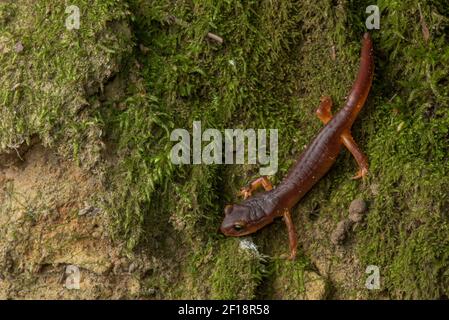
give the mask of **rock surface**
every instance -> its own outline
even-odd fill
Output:
[[[98,210],[88,210],[89,214],[79,215],[79,211],[86,207],[85,203],[95,203],[101,200],[96,197],[102,187],[99,181],[70,162],[62,160],[50,151],[38,144],[31,147],[23,156],[23,161],[17,158],[13,165],[0,168],[0,299],[30,299],[105,298],[138,297],[141,293],[141,285],[139,279],[142,273],[137,266],[149,265],[147,261],[141,257],[123,258],[121,247],[110,240],[106,226],[106,217]],[[73,269],[79,276],[79,289],[74,288],[70,284]]]

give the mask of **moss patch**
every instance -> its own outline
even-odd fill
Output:
[[[2,66],[0,96],[1,119],[0,130],[0,151],[5,151],[9,148],[16,148],[33,135],[38,135],[46,145],[56,145],[61,148],[61,152],[69,156],[79,157],[82,150],[81,160],[90,166],[95,161],[101,148],[102,125],[100,119],[94,115],[100,103],[90,97],[101,89],[104,82],[119,70],[122,55],[130,49],[131,34],[126,25],[127,12],[125,3],[113,0],[103,1],[78,1],[70,2],[80,8],[80,30],[70,30],[66,28],[65,21],[69,15],[65,13],[66,5],[52,1],[36,1],[32,5],[27,1],[3,1],[0,5],[0,22],[2,30],[0,36],[0,65]]]

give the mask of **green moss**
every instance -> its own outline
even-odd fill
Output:
[[[391,58],[379,64],[379,72],[386,81],[377,85],[374,90],[385,93],[375,99],[376,107],[372,113],[374,134],[369,138],[367,145],[371,163],[372,181],[380,186],[378,192],[373,196],[367,228],[361,233],[360,255],[366,263],[379,264],[383,273],[385,287],[394,298],[437,298],[447,294],[446,267],[448,263],[447,234],[448,220],[445,214],[449,188],[447,155],[448,151],[448,97],[447,68],[449,56],[446,33],[442,31],[449,26],[449,20],[441,15],[435,6],[421,4],[422,14],[432,33],[428,44],[424,42],[421,27],[418,23],[406,28],[407,21],[419,18],[419,8],[416,2],[397,3],[394,8],[387,2],[379,3],[384,12],[384,32],[378,34],[379,51]]]
[[[81,24],[80,29],[70,31],[65,28],[65,21],[68,16],[65,12],[66,6],[53,1],[39,1],[31,6],[25,1],[3,1],[0,7],[0,22],[2,26],[0,37],[0,65],[2,66],[0,96],[1,123],[0,128],[0,150],[4,151],[8,148],[17,148],[24,140],[28,141],[31,135],[38,135],[46,145],[57,142],[63,153],[70,156],[78,156],[81,150],[85,150],[82,160],[91,164],[101,148],[101,123],[95,115],[95,100],[90,101],[89,96],[101,89],[102,84],[118,70],[121,57],[129,49],[131,33],[122,24],[127,15],[126,6],[122,1],[79,1],[70,3],[79,7]]]
[[[310,263],[305,257],[300,256],[294,261],[290,261],[283,259],[272,259],[267,266],[268,274],[266,281],[259,288],[258,293],[262,298],[281,299],[299,299],[304,298],[305,288],[305,271],[311,268]]]
[[[237,239],[228,239],[221,244],[219,251],[216,254],[216,259],[214,263],[210,280],[212,285],[211,296],[212,299],[251,299],[255,297],[257,287],[262,280],[265,271],[260,256],[250,251],[240,249]]]

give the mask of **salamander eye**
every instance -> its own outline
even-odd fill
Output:
[[[240,223],[235,223],[233,227],[235,231],[240,231],[244,229],[244,225],[243,225]]]

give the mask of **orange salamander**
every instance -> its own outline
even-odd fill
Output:
[[[363,178],[368,172],[368,163],[367,158],[359,148],[353,138],[350,131],[351,127],[367,98],[372,82],[374,69],[372,40],[369,33],[365,33],[362,40],[361,59],[357,77],[344,106],[334,117],[331,113],[332,102],[330,97],[323,97],[316,112],[317,116],[325,125],[314,139],[307,147],[278,186],[274,189],[267,177],[258,178],[240,191],[244,199],[240,204],[227,205],[224,210],[225,216],[220,228],[221,232],[228,236],[243,236],[253,233],[271,223],[278,217],[283,217],[288,231],[290,250],[289,258],[294,260],[297,250],[297,240],[296,231],[291,216],[291,210],[308,191],[326,174],[335,161],[343,145],[351,152],[359,166],[359,170],[353,179]],[[263,187],[266,191],[253,195],[251,194],[259,187]]]

